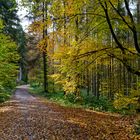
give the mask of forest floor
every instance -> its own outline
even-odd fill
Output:
[[[41,98],[35,97],[29,94],[26,86],[20,86],[16,91],[14,95],[11,100],[5,103],[1,104],[0,109],[0,140],[127,140],[140,139],[138,138],[134,137],[132,132],[134,124],[134,120],[133,117],[123,117],[123,116],[97,112],[82,109],[70,108],[62,107],[45,99]]]

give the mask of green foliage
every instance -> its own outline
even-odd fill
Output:
[[[121,113],[125,114],[129,114],[136,113],[137,109],[139,109],[140,107],[139,99],[140,97],[139,93],[140,91],[138,90],[132,90],[131,88],[131,91],[129,95],[124,95],[124,93],[122,93],[116,94],[116,96],[113,104],[116,109]]]
[[[3,22],[4,21],[0,20],[0,29],[1,31],[4,27]]]
[[[76,98],[77,98],[75,94],[70,93],[65,95],[65,99],[69,101],[71,103],[76,103]]]
[[[44,94],[43,89],[44,88],[38,87],[32,87],[30,90],[31,93],[37,95],[42,96],[46,96],[47,98],[48,99],[57,103],[61,104],[63,106],[80,107],[88,108],[91,109],[101,111],[107,111],[111,112],[115,111],[115,108],[113,106],[112,102],[110,102],[106,97],[102,97],[98,100],[96,97],[89,95],[91,96],[87,96],[84,94],[80,95],[82,96],[77,97],[76,95],[72,94],[66,94],[65,96],[63,92],[52,93],[48,93],[47,95]]]
[[[21,82],[20,80],[17,84],[19,87],[19,85],[23,85],[28,84],[26,82],[21,80]]]
[[[40,96],[45,96],[45,93],[43,92],[43,88],[38,86],[32,87],[32,85],[29,89],[29,92],[34,95],[37,96],[35,95]]]
[[[25,34],[23,30],[21,24],[20,26],[20,21],[18,16],[17,13],[18,9],[17,2],[16,0],[12,0],[4,1],[6,0],[1,0],[0,3],[0,20],[1,18],[0,25],[0,32],[11,38],[9,41],[14,42],[18,45],[18,53],[19,53],[21,57],[18,63],[19,63],[20,66],[22,70],[22,75],[21,79],[25,81],[27,81],[27,69],[24,67],[26,67],[25,52],[26,52],[25,47]],[[1,23],[2,20],[2,25]],[[12,55],[12,52],[11,53]]]
[[[38,81],[32,81],[34,80],[30,81],[30,83],[31,87],[36,88],[40,86],[38,85],[40,85]]]
[[[11,95],[10,93],[0,93],[0,103],[4,102],[9,99],[10,99]]]
[[[126,109],[130,108],[130,105],[133,105],[137,103],[138,98],[134,97],[135,98],[131,98],[127,96],[122,95],[120,96],[114,101],[114,105],[116,109]]]
[[[100,97],[98,100],[97,97],[91,95],[87,96],[84,95],[83,100],[84,100],[83,105],[94,110],[105,111],[111,111],[111,112],[115,111],[114,106],[113,108],[112,102],[108,100],[104,95],[104,97]]]
[[[19,59],[19,56],[17,52],[17,45],[10,39],[11,38],[1,33],[0,34],[0,85],[4,87],[14,88],[12,87],[14,87],[16,83],[16,79],[18,67],[17,63]]]
[[[8,36],[3,33],[2,30],[4,26],[3,27],[3,22],[4,21],[0,20],[0,102],[3,102],[10,98],[10,96],[9,91],[10,93],[12,88],[13,89],[16,85],[16,81],[18,70],[18,64],[19,56],[17,50],[17,46],[15,42]]]
[[[42,34],[47,28],[52,30],[44,38],[35,42],[40,51],[47,53],[47,65],[48,69],[46,70],[49,78],[49,90],[51,93],[47,95],[51,99],[57,102],[67,103],[79,105],[97,110],[112,111],[117,111],[122,113],[133,112],[140,107],[140,103],[138,103],[139,95],[134,94],[140,91],[138,90],[131,91],[131,88],[136,88],[135,84],[139,78],[131,74],[140,75],[139,68],[139,55],[137,51],[139,39],[137,36],[138,29],[136,25],[135,21],[140,21],[135,16],[135,10],[129,9],[129,2],[127,7],[124,1],[117,1],[113,0],[109,1],[97,0],[93,1],[85,0],[80,1],[68,0],[60,1],[58,0],[50,1],[43,7],[45,1],[37,1],[29,2],[31,12],[35,20],[30,27],[30,31],[34,36],[34,34],[42,36]],[[38,66],[35,66],[31,71],[30,82],[32,87],[36,89],[42,86],[43,80],[43,69],[42,60],[38,58],[42,61],[37,61]],[[93,95],[86,96],[88,95],[84,93],[80,93],[80,87],[86,88],[88,93]],[[62,90],[66,93],[64,97],[62,93],[54,94],[53,91],[57,92]],[[33,58],[30,60],[38,60],[32,57],[36,50],[32,51],[30,58]],[[42,23],[42,15],[45,19]],[[28,3],[28,0],[22,0],[24,1]],[[31,45],[35,44],[33,41]]]
[[[6,0],[1,0],[0,3],[0,17],[3,21],[4,26],[3,31],[3,33],[7,34],[9,36],[13,39],[17,41],[20,38],[17,38],[17,33],[18,35],[19,29],[16,27],[20,26],[20,22],[17,14],[17,5],[16,0],[12,0],[4,1]]]

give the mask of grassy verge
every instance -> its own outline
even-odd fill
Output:
[[[45,94],[42,89],[43,88],[37,87],[33,87],[35,88],[31,88],[30,87],[29,92],[32,94],[36,96],[42,96],[48,99],[49,100],[59,104],[63,106],[69,107],[73,107],[84,108],[90,109],[98,111],[102,111],[115,112],[115,110],[111,102],[106,99],[105,97],[101,97],[99,100],[93,96],[92,95],[88,96],[84,93],[81,94],[81,97],[77,97],[73,94],[69,94],[64,96],[64,93],[63,92],[51,93]]]
[[[47,93],[49,94],[44,93],[42,88],[38,87],[33,88],[32,86],[29,90],[29,91],[32,95],[37,96],[44,97],[51,101],[59,104],[63,106],[72,107],[79,107],[81,106],[76,103],[75,104],[69,101],[66,97],[63,92],[53,93]]]

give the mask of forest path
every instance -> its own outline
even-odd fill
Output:
[[[45,99],[34,97],[28,93],[28,86],[19,86],[16,91],[15,94],[11,100],[1,105],[0,110],[0,140],[129,140],[133,139],[130,131],[132,127],[133,121],[130,121],[130,118],[126,118],[118,116],[114,116],[103,113],[99,113],[85,110],[81,109],[68,108],[62,107],[53,103],[51,103]]]

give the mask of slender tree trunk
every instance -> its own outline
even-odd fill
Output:
[[[66,46],[66,12],[65,14],[66,5],[65,0],[63,1],[64,9],[64,35],[63,39],[64,37],[64,41],[63,44],[65,48]],[[66,91],[64,91],[64,95],[66,95]]]
[[[100,73],[98,71],[97,76],[97,86],[96,90],[97,89],[96,94],[98,101],[100,97],[100,89],[99,91],[100,87]]]
[[[44,74],[44,92],[47,93],[48,93],[48,86],[47,71],[47,54],[46,50],[47,46],[44,47],[43,56],[43,62],[44,70],[43,68]],[[47,2],[43,2],[43,10],[42,8],[43,16],[43,23],[45,23],[45,18],[47,18],[47,8],[46,10],[47,6]],[[47,37],[47,28],[45,24],[45,27],[43,29],[43,38],[44,40],[46,35]]]
[[[54,44],[55,40],[54,38],[56,37],[54,35],[55,23],[53,21],[53,46],[52,51],[53,55],[54,53],[55,42]],[[55,74],[54,59],[52,59],[52,73]],[[53,94],[55,91],[55,84],[53,80]]]
[[[90,89],[90,80],[89,73],[89,69],[87,67],[86,73],[87,77],[86,75],[87,79],[87,94],[89,97]]]

